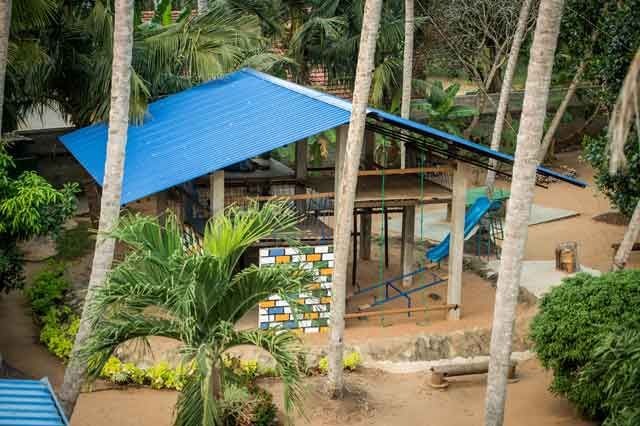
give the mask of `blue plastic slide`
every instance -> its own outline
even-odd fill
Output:
[[[464,232],[465,240],[469,237],[484,215],[490,210],[499,208],[500,204],[500,201],[495,201],[491,202],[487,197],[479,197],[476,200],[467,211],[465,217]],[[426,254],[426,258],[431,262],[437,263],[449,255],[450,233],[444,240],[437,245],[429,249]]]

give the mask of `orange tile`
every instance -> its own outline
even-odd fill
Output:
[[[304,319],[318,319],[319,317],[319,313],[317,312],[311,312],[309,313],[305,313],[304,315]]]
[[[265,302],[260,302],[259,305],[260,308],[266,308],[275,307],[275,301],[263,301]]]
[[[276,263],[290,263],[291,259],[291,256],[276,256]]]
[[[330,304],[331,302],[331,297],[323,297],[320,299],[320,303],[323,304]]]
[[[297,299],[297,303],[301,305],[304,305],[305,303],[305,299],[301,298],[299,299]]]
[[[325,333],[329,331],[329,327],[323,326],[319,328],[319,332],[321,333]]]
[[[319,289],[321,288],[321,284],[319,283],[313,283],[310,285],[310,289]]]
[[[320,270],[320,274],[323,275],[328,276],[332,275],[333,271],[333,269],[331,268],[323,268],[321,269]]]
[[[288,321],[290,318],[289,314],[279,314],[275,315],[275,321]]]
[[[321,254],[310,254],[306,256],[306,260],[309,262],[321,261]]]

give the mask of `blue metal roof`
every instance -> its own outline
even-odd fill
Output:
[[[22,380],[0,379],[0,425],[23,426],[68,426],[68,422],[63,413],[48,380],[45,378],[41,380]]]
[[[121,203],[125,204],[316,134],[350,122],[351,103],[341,99],[250,69],[244,69],[149,104],[147,117],[142,125],[129,127]],[[60,136],[61,141],[99,184],[103,181],[108,129],[106,124],[97,124]],[[443,141],[484,157],[512,164],[513,157],[419,123],[404,119],[370,107],[367,111],[369,117]],[[550,176],[583,187],[584,183],[539,166],[538,174]]]
[[[121,202],[125,204],[277,148],[347,123],[350,119],[350,104],[337,98],[252,70],[244,69],[149,104],[148,117],[142,126],[129,126]],[[61,141],[99,184],[103,181],[108,128],[106,124],[97,124],[70,133],[61,137]]]
[[[495,151],[483,145],[475,143],[457,136],[433,128],[424,124],[405,119],[383,111],[374,109],[369,109],[368,116],[376,119],[382,122],[389,123],[398,127],[405,129],[448,143],[466,151],[471,152],[486,158],[492,158],[500,162],[509,164],[513,164],[514,160],[513,156],[497,151]],[[537,174],[554,178],[581,187],[586,187],[586,183],[543,167],[537,167]]]

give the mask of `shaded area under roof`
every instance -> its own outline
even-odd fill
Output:
[[[23,426],[68,426],[68,422],[65,417],[52,389],[47,379],[38,380],[24,380],[0,379],[0,425]]]
[[[244,69],[151,103],[144,125],[129,126],[122,196],[122,205],[134,201],[261,154],[348,123],[351,112],[350,102],[250,69]],[[486,159],[492,158],[509,165],[513,164],[513,157],[419,123],[404,119],[379,110],[368,109],[368,118],[381,124],[377,130],[381,131],[390,126],[395,128],[394,135],[404,135],[398,129],[410,130],[413,134],[443,142],[453,148],[446,151],[444,155],[487,168]],[[98,183],[103,181],[108,131],[106,124],[97,124],[61,136],[61,141]],[[540,166],[537,171],[539,176],[549,176],[584,188],[584,183]],[[422,144],[415,137],[409,141],[420,149],[438,148]]]

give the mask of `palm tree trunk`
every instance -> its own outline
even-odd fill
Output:
[[[353,224],[353,212],[358,170],[362,149],[366,119],[366,113],[374,66],[374,59],[382,6],[382,0],[367,0],[365,4],[352,103],[352,110],[347,139],[347,143],[341,176],[341,185],[337,189],[339,201],[336,218],[336,229],[334,240],[336,255],[332,292],[331,317],[331,328],[329,354],[328,392],[331,398],[341,398],[343,391],[343,341],[345,324],[346,288],[351,228]]]
[[[506,68],[496,115],[491,143],[491,149],[499,152],[505,119],[508,107],[514,77],[517,66],[520,49],[523,41],[529,18],[531,6],[533,0],[524,0],[522,4],[517,25],[512,44],[509,57]],[[492,192],[495,184],[495,171],[489,170],[486,176],[485,185],[489,194]],[[496,160],[491,159],[489,163],[490,168],[494,170],[497,165]]]
[[[3,114],[4,92],[6,73],[8,58],[8,46],[9,42],[11,18],[12,4],[11,0],[0,0],[0,137],[2,134],[2,120]]]
[[[116,0],[115,7],[114,42],[111,89],[111,102],[109,120],[108,143],[102,194],[98,237],[93,260],[92,269],[79,328],[75,341],[70,361],[65,371],[64,381],[59,396],[66,415],[71,418],[86,372],[86,361],[78,357],[78,351],[84,343],[90,332],[88,313],[95,290],[103,285],[107,274],[111,267],[116,242],[106,234],[113,229],[119,219],[121,194],[124,166],[124,159],[128,128],[133,34],[134,0]]]
[[[405,33],[403,59],[403,75],[402,86],[401,117],[410,120],[412,92],[412,79],[414,47],[414,32],[415,28],[414,7],[414,0],[405,0]],[[400,146],[401,168],[405,168],[406,164],[406,150],[404,142],[400,142]]]
[[[201,14],[205,13],[208,8],[208,0],[197,0],[197,2],[198,14],[201,15]]]
[[[581,80],[586,66],[586,60],[583,59],[580,63],[569,87],[560,105],[557,110],[547,131],[542,141],[538,157],[539,162],[542,163],[547,156],[549,148],[557,130],[570,102],[573,98],[577,89],[577,87]]]
[[[510,200],[506,219],[505,238],[502,250],[502,259],[500,264],[492,331],[490,353],[490,364],[485,405],[485,426],[499,426],[503,425],[507,380],[512,344],[512,340],[522,263],[527,238],[528,222],[534,192],[538,152],[543,130],[555,53],[564,3],[564,0],[541,0],[537,23],[529,62],[521,122],[517,140]]]
[[[634,245],[640,235],[640,200],[635,208],[621,244],[616,253],[611,269],[613,271],[618,271],[624,269]]]

